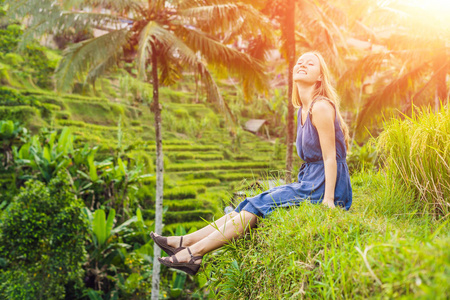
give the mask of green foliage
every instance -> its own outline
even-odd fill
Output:
[[[43,143],[39,140],[39,136],[34,136],[26,143],[19,148],[21,149],[14,148],[14,156],[17,164],[29,166],[33,170],[36,177],[38,179],[48,183],[61,170],[63,170],[71,164],[71,159],[69,156],[73,154],[74,150],[73,145],[73,137],[70,131],[66,128],[62,130],[60,136],[56,131],[49,133],[45,138],[47,139]]]
[[[76,280],[81,277],[82,265],[86,258],[85,245],[87,238],[87,225],[81,216],[81,202],[77,200],[70,190],[69,178],[62,171],[50,181],[48,186],[38,181],[28,181],[7,211],[2,216],[0,224],[0,234],[2,242],[0,246],[0,257],[6,261],[6,267],[0,268],[0,294],[2,299],[64,299],[65,293],[64,285],[70,280]]]
[[[40,112],[37,108],[29,106],[23,105],[20,105],[16,106],[0,106],[0,119],[5,120],[10,120],[18,122],[23,122],[25,125],[30,124],[33,119],[38,118],[41,116]]]
[[[136,215],[119,225],[115,227],[115,209],[110,209],[107,219],[104,209],[96,210],[93,215],[89,209],[84,208],[83,211],[88,223],[93,243],[89,244],[87,250],[89,254],[89,258],[86,264],[86,273],[88,285],[92,288],[89,292],[96,299],[94,295],[98,295],[102,294],[109,299],[116,297],[119,299],[132,299],[133,295],[138,295],[145,296],[148,292],[151,279],[151,266],[152,260],[150,256],[153,250],[148,233],[149,228],[144,221],[140,210],[136,210]]]
[[[46,54],[47,50],[36,42],[31,43],[19,53],[17,48],[22,35],[21,25],[13,24],[6,27],[6,29],[0,29],[0,61],[12,67],[11,72],[24,82],[32,81],[35,84],[46,89],[52,87],[52,81],[51,79],[56,66],[55,62],[49,59]]]
[[[421,200],[420,211],[431,213],[435,217],[448,215],[450,211],[449,207],[450,191],[450,109],[442,107],[439,113],[425,111],[404,120],[393,120],[387,124],[385,130],[378,138],[377,147],[384,163],[387,174],[394,179],[397,184],[404,186],[407,191],[411,191],[415,196],[407,202]]]
[[[0,156],[3,156],[2,163],[2,168],[7,169],[13,163],[12,148],[13,144],[17,142],[21,138],[22,138],[27,134],[27,130],[20,125],[20,123],[9,120],[2,120],[0,123],[0,144],[2,147],[2,153],[0,153]]]
[[[371,170],[377,167],[378,163],[378,158],[373,139],[363,145],[359,146],[355,141],[351,149],[348,153],[347,158],[347,162],[350,173],[351,174],[359,172],[363,170]]]

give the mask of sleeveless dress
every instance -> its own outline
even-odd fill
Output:
[[[325,191],[325,172],[323,158],[317,130],[311,122],[311,110],[314,104],[318,99],[327,100],[335,107],[333,103],[328,99],[324,97],[320,97],[313,100],[306,118],[303,125],[301,123],[301,106],[298,112],[297,125],[297,134],[296,145],[298,156],[304,161],[298,174],[298,182],[275,187],[253,197],[248,197],[239,204],[235,210],[237,212],[244,210],[264,218],[277,208],[299,205],[304,201],[309,201],[315,204],[321,204]],[[336,109],[335,123],[335,135],[337,170],[337,174],[334,199],[334,204],[348,210],[352,203],[352,191],[347,163],[346,162],[346,148],[344,136],[338,118]]]

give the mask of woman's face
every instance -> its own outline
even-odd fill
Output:
[[[322,79],[319,60],[316,55],[310,53],[306,53],[299,58],[296,65],[294,66],[293,73],[293,78],[294,82],[305,83],[315,84],[317,81],[321,81]]]

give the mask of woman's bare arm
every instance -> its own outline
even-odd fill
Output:
[[[335,118],[335,109],[328,101],[322,100],[315,103],[312,109],[312,121],[318,132],[321,149],[324,163],[325,175],[325,192],[323,200],[323,204],[333,208],[335,207],[334,202],[334,195],[336,183],[337,171],[335,135],[335,128],[334,124]]]

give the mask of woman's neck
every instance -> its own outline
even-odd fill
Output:
[[[309,109],[310,105],[313,100],[313,95],[315,91],[315,86],[297,82],[295,86],[298,90],[299,95],[302,105],[303,108]]]

